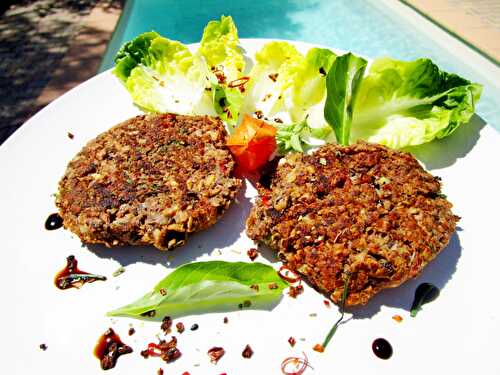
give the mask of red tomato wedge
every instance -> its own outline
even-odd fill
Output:
[[[227,145],[236,160],[237,164],[246,171],[251,172],[256,171],[267,162],[276,149],[276,139],[275,141],[276,128],[262,120],[256,119],[248,115],[244,115],[242,123],[236,128],[235,132],[228,140]]]

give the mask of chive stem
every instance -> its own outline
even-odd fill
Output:
[[[328,344],[336,332],[338,328],[338,327],[343,320],[344,316],[344,312],[345,302],[348,294],[348,290],[350,278],[350,273],[348,273],[347,276],[344,281],[344,286],[343,293],[342,295],[340,308],[341,314],[340,318],[338,319],[328,333],[322,345],[325,349]]]

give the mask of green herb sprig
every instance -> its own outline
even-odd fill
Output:
[[[338,327],[343,320],[344,318],[344,313],[345,303],[349,290],[349,283],[351,275],[350,273],[347,273],[347,276],[345,277],[344,284],[343,292],[341,300],[340,308],[341,314],[340,318],[338,319],[330,330],[325,338],[322,345],[324,349],[326,347],[336,332],[338,328]]]

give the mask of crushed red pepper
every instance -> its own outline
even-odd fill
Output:
[[[161,326],[162,331],[166,334],[165,335],[169,334],[171,332],[172,322],[172,321],[171,317],[167,316],[166,315],[163,319]]]
[[[247,254],[251,261],[253,261],[257,258],[259,254],[257,250],[258,249],[252,248],[247,251]]]
[[[292,348],[293,347],[294,347],[296,343],[296,342],[295,338],[291,336],[292,337],[289,337],[288,342]]]
[[[295,298],[299,295],[303,293],[304,289],[302,285],[298,284],[300,285],[294,286],[290,286],[288,293],[289,296],[293,298]]]
[[[247,344],[244,349],[242,353],[242,355],[243,357],[248,359],[251,358],[254,353],[251,347]]]
[[[183,323],[182,322],[178,322],[177,324],[176,322],[176,328],[178,332],[179,333],[183,333],[185,329],[185,327]]]
[[[217,364],[217,363],[224,355],[225,354],[225,350],[221,347],[211,347],[213,348],[209,349],[207,353],[210,359],[210,360],[213,364]]]

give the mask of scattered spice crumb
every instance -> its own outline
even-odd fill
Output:
[[[279,123],[283,123],[283,120],[279,118],[274,118],[274,122]]]
[[[328,308],[330,308],[330,302],[327,300],[323,300],[324,305]]]
[[[48,346],[44,343],[43,343],[39,345],[39,348],[44,351],[47,350]]]
[[[141,351],[141,355],[145,358],[147,358],[150,356],[159,357],[168,363],[172,362],[178,359],[182,354],[177,347],[177,340],[175,336],[172,336],[171,340],[167,342],[166,340],[159,340],[158,344],[153,343],[149,343],[146,350]]]
[[[67,132],[67,135],[69,139],[74,139],[74,134],[70,133],[72,132]]]
[[[268,288],[272,290],[274,289],[278,289],[278,284],[275,282],[268,284]]]
[[[156,315],[156,311],[155,310],[151,310],[140,314],[141,316],[146,317],[154,317]]]
[[[179,333],[183,333],[185,331],[185,327],[183,323],[182,322],[178,322],[177,324],[176,322],[176,328],[178,332]]]
[[[217,364],[217,363],[224,355],[225,354],[225,350],[221,347],[211,347],[213,348],[209,349],[207,353],[210,359],[210,360],[213,364]]]
[[[111,276],[116,277],[120,275],[125,272],[126,269],[124,267],[120,267],[111,274],[113,275]]]
[[[278,73],[272,73],[274,74],[269,74],[268,77],[274,82],[276,82],[279,75]]]
[[[259,110],[258,110],[254,112],[257,118],[258,119],[262,119],[263,115],[263,112]]]
[[[165,296],[167,293],[165,289],[164,288],[160,288],[159,293],[163,296]]]
[[[300,338],[298,339],[302,341],[303,341],[307,340],[306,339],[302,337]]]
[[[250,287],[250,288],[255,290],[257,293],[259,290],[259,285],[255,284],[252,284]]]
[[[157,372],[157,375],[163,375],[164,374],[164,370],[161,368],[159,368]]]
[[[244,349],[242,353],[242,355],[244,358],[248,358],[248,359],[252,357],[253,353],[254,353],[251,347],[247,344]]]
[[[223,321],[225,325],[226,324],[227,324],[229,320],[228,321],[228,317],[224,317]]]
[[[321,353],[323,353],[325,349],[324,348],[321,344],[316,344],[313,348],[314,351]]]
[[[171,331],[172,324],[172,320],[170,316],[165,316],[163,319],[161,326],[162,331],[166,334],[165,335],[169,334]]]
[[[395,315],[391,318],[394,320],[399,323],[402,322],[403,318],[399,315]]]
[[[196,331],[199,327],[199,325],[195,323],[195,324],[192,325],[190,329],[192,331]]]
[[[294,286],[290,286],[288,293],[289,296],[293,298],[295,298],[299,295],[303,293],[304,289],[302,285],[298,284],[300,285]]]
[[[294,347],[296,343],[296,342],[295,338],[291,336],[292,337],[289,337],[288,342],[292,348],[293,347]]]
[[[128,331],[128,335],[131,336],[135,333],[135,329],[132,327],[130,327]]]
[[[247,254],[251,261],[253,261],[257,258],[258,254],[258,253],[257,249],[253,248],[252,248],[247,251]]]
[[[311,317],[316,317],[317,315],[317,313],[312,313],[308,315]]]

